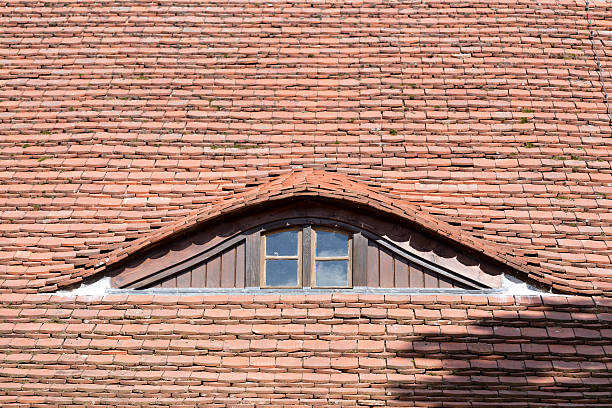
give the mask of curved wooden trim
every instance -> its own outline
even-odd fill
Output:
[[[244,241],[245,236],[239,235],[222,242],[215,246],[179,263],[176,264],[171,267],[152,272],[144,276],[140,273],[128,274],[120,274],[112,278],[111,282],[114,287],[130,289],[139,288],[149,285],[157,281],[196,266],[205,261]]]

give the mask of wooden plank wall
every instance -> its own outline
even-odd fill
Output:
[[[380,246],[375,242],[367,240],[367,256],[365,276],[365,285],[369,287],[394,288],[461,288],[461,285],[424,268],[405,259]],[[246,284],[246,274],[245,241],[244,241],[218,255],[191,269],[176,274],[156,282],[146,288],[244,288]]]
[[[210,258],[203,263],[186,271],[182,271],[176,274],[156,282],[146,288],[149,288],[241,288],[245,287],[245,241],[242,242],[218,255]]]
[[[461,288],[460,284],[452,281],[405,259],[381,247],[375,242],[369,240],[367,248],[367,261],[366,286],[372,287],[393,288]]]

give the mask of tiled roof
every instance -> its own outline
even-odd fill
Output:
[[[612,305],[608,299],[577,297],[499,297],[343,295],[169,296],[109,296],[98,298],[0,294],[0,404],[3,408],[81,406],[230,407],[234,406],[315,407],[399,406],[446,407],[609,407],[612,384]]]
[[[550,276],[545,270],[524,257],[518,257],[511,252],[511,247],[493,244],[474,237],[458,228],[439,221],[428,214],[405,205],[400,201],[378,193],[372,188],[354,181],[340,174],[309,169],[285,175],[271,181],[219,201],[173,223],[113,251],[102,260],[94,260],[84,267],[82,272],[75,276],[66,276],[67,280],[58,282],[57,286],[64,286],[106,269],[110,266],[144,249],[160,243],[166,242],[174,236],[186,233],[193,228],[215,219],[242,211],[259,213],[257,206],[266,204],[270,205],[289,199],[311,198],[315,196],[321,199],[337,200],[346,206],[350,205],[376,211],[382,216],[394,216],[417,227],[465,246],[511,267],[525,278],[529,278],[542,284],[560,290],[572,290],[571,282]]]
[[[345,174],[381,194],[402,202],[474,236],[499,245],[547,270],[551,281],[568,281],[572,290],[588,294],[612,294],[612,112],[606,95],[612,91],[611,4],[606,2],[534,1],[322,2],[244,1],[82,1],[0,2],[0,279],[3,291],[39,291],[85,271],[84,266],[101,260],[110,252],[217,202],[296,169],[313,168]]]

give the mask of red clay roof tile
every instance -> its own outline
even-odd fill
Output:
[[[612,114],[608,97],[611,91],[610,4],[600,1],[584,4],[566,1],[554,3],[488,2],[485,9],[479,2],[391,3],[376,1],[366,4],[326,2],[306,6],[292,2],[175,2],[152,4],[131,0],[117,8],[106,2],[87,0],[77,3],[13,1],[0,7],[3,22],[0,32],[0,235],[15,240],[1,248],[0,290],[33,292],[53,289],[86,274],[82,265],[99,262],[108,254],[196,211],[295,169],[314,168],[348,174],[384,196],[399,200],[475,236],[507,248],[548,270],[547,280],[561,290],[611,294],[612,286],[610,194]],[[42,246],[29,238],[53,238]]]

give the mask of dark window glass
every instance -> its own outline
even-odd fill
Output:
[[[293,287],[298,285],[298,259],[267,259],[265,264],[266,272],[266,286],[276,286],[278,287],[289,286]]]
[[[317,286],[326,287],[345,287],[349,285],[348,274],[348,260],[330,260],[328,261],[316,261],[316,282]]]
[[[316,231],[316,257],[344,257],[348,256],[348,237],[346,234],[330,231]]]
[[[298,252],[298,231],[294,230],[290,231],[285,231],[269,234],[266,237],[266,256],[297,256]]]

